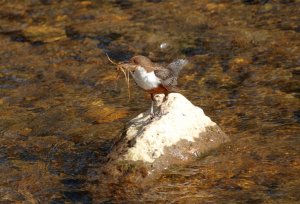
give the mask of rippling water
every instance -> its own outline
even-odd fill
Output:
[[[300,0],[211,0],[193,1],[131,0],[91,1],[27,0],[21,1],[1,0],[0,8],[0,201],[7,203],[25,202],[30,203],[138,203],[143,202],[166,203],[298,203],[300,199],[300,142],[299,138],[300,106],[299,98],[300,50]],[[129,101],[124,81],[115,81],[116,74],[113,66],[107,61],[106,52],[116,61],[128,59],[135,54],[147,55],[156,62],[168,62],[178,58],[187,58],[190,63],[183,71],[179,81],[181,92],[195,104],[201,107],[230,136],[232,141],[189,164],[173,166],[161,173],[153,180],[142,182],[132,178],[109,182],[95,172],[103,165],[115,139],[121,131],[126,122],[150,106],[150,102],[135,85],[131,85],[132,97]]]

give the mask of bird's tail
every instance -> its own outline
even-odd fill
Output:
[[[173,71],[173,75],[178,76],[179,73],[186,64],[188,64],[188,60],[183,59],[179,59],[177,60],[176,60],[169,64],[167,67],[168,68]]]

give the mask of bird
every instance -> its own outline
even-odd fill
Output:
[[[184,59],[179,59],[172,62],[166,66],[161,65],[156,63],[153,63],[148,57],[140,55],[132,57],[128,62],[122,63],[122,67],[130,71],[131,76],[139,87],[151,95],[151,106],[150,113],[151,117],[154,117],[153,109],[155,98],[154,98],[156,94],[165,94],[164,100],[168,95],[168,94],[173,92],[177,92],[177,82],[178,76],[183,67],[189,62]]]

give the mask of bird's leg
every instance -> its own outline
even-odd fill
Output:
[[[170,93],[166,92],[164,94],[163,102],[166,102],[168,98],[168,94]],[[157,114],[155,115],[159,117],[160,117],[164,115],[162,112],[161,107],[160,105],[160,112],[159,110]]]
[[[165,94],[164,92],[164,97],[163,101],[167,101],[167,98],[169,93],[167,91]]]
[[[151,93],[151,103],[150,116],[152,120],[154,117],[154,94]]]
[[[154,102],[155,101],[151,100],[151,105],[150,114],[153,118],[154,117],[154,113],[153,109],[155,108],[153,108],[154,104]]]

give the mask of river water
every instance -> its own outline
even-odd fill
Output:
[[[1,203],[190,203],[300,203],[300,108],[300,91],[300,0],[294,0],[172,0],[122,0],[98,1],[62,0],[0,0],[0,198]],[[180,92],[198,106],[230,136],[231,141],[187,164],[172,166],[146,182],[137,181],[133,178],[115,181],[107,181],[95,172],[105,163],[107,155],[127,121],[150,107],[150,100],[131,82],[131,97],[129,101],[126,85],[123,79],[117,81],[115,67],[107,60],[105,52],[116,61],[126,60],[136,54],[143,54],[158,62],[169,62],[178,58],[187,58],[189,63],[182,72],[179,79]]]

